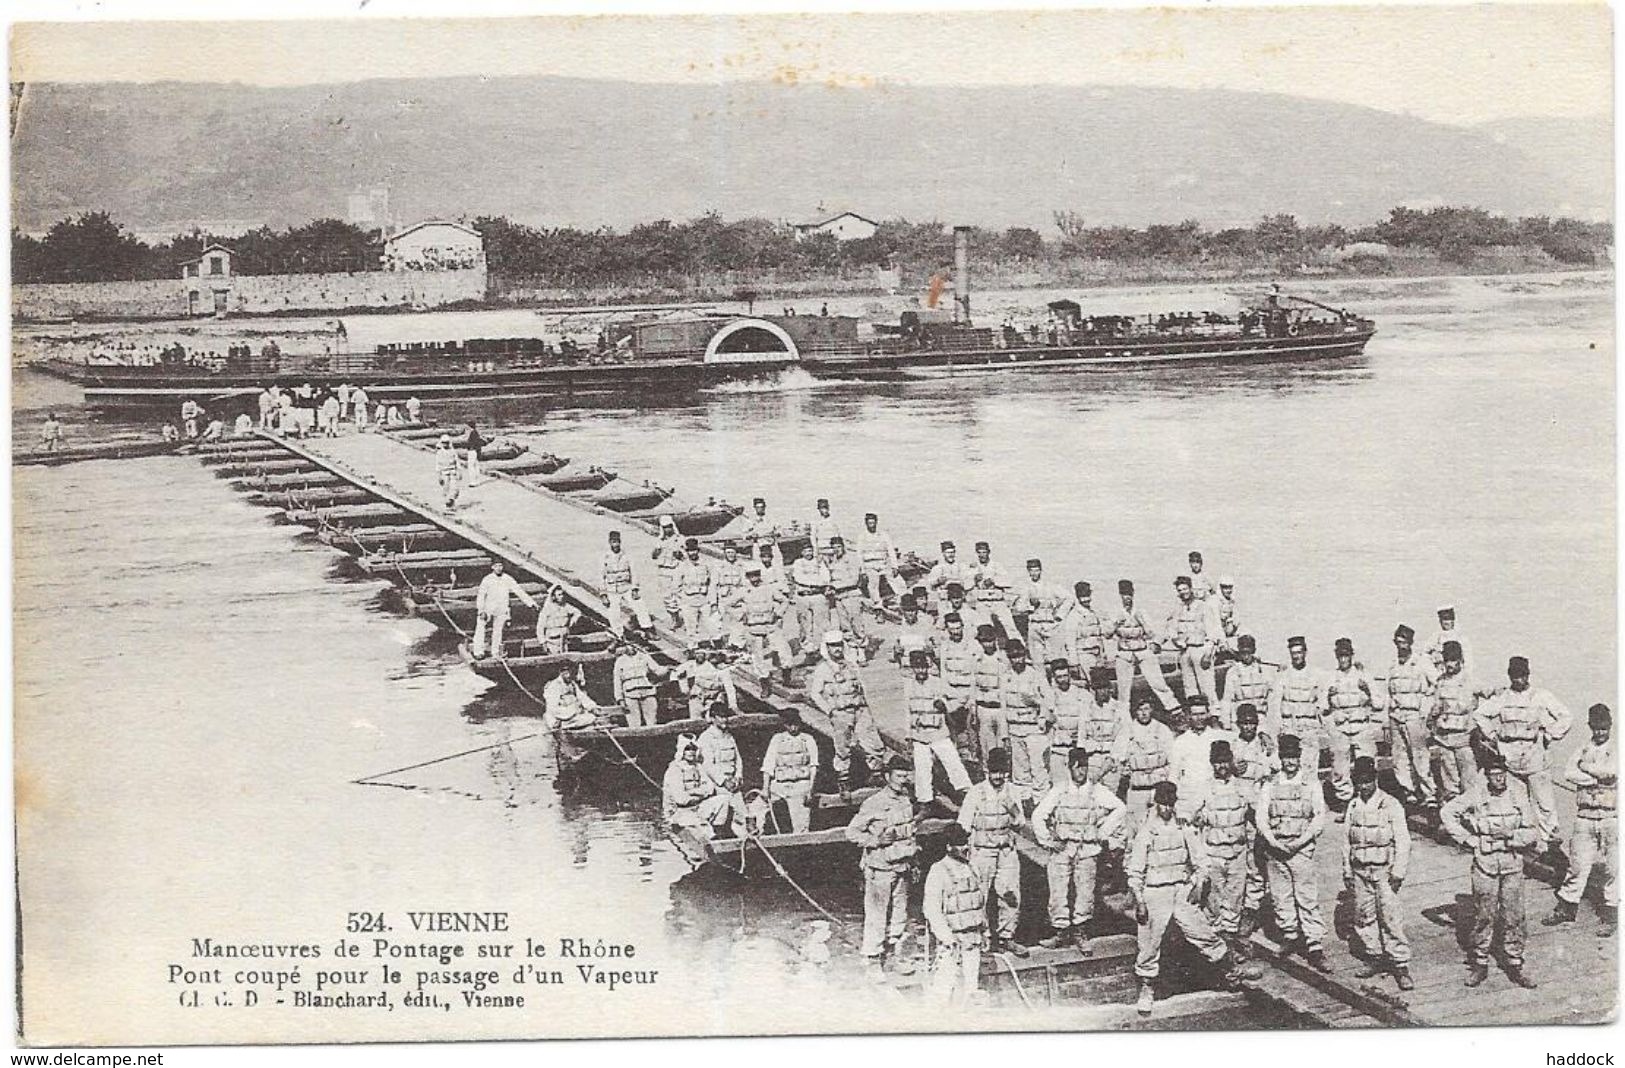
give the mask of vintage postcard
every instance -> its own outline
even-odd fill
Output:
[[[16,1044],[30,1048],[961,1031],[1256,1030],[1599,1024],[1618,1012],[1613,13],[1603,5],[1501,4],[255,21],[16,22],[10,34]]]

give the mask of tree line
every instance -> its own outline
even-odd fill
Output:
[[[1595,264],[1612,241],[1612,224],[1542,216],[1511,219],[1476,208],[1446,206],[1425,210],[1398,207],[1384,221],[1355,229],[1337,225],[1303,226],[1290,214],[1267,215],[1251,226],[1211,229],[1194,220],[1143,227],[1092,225],[1075,211],[1054,211],[1051,237],[1029,227],[971,230],[972,253],[980,263],[1038,267],[1082,260],[1193,263],[1214,259],[1269,259],[1286,265],[1319,252],[1370,242],[1402,249],[1422,249],[1463,264],[1481,249],[1507,245],[1540,248],[1562,264]],[[623,230],[532,227],[501,216],[481,216],[471,223],[484,235],[488,268],[497,275],[542,279],[564,287],[713,272],[827,273],[890,266],[935,269],[952,263],[953,232],[944,222],[882,221],[872,237],[842,242],[826,232],[804,236],[788,225],[763,218],[725,220],[714,212],[686,221],[657,220]],[[330,218],[276,232],[267,226],[230,238],[195,231],[152,246],[139,240],[104,211],[60,220],[40,238],[12,232],[12,271],[16,282],[59,282],[173,278],[209,244],[222,243],[234,251],[233,270],[245,274],[302,273],[378,270],[382,262],[383,234]]]

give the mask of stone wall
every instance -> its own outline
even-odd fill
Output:
[[[232,276],[229,309],[233,314],[280,314],[304,311],[335,311],[349,309],[434,307],[486,298],[485,268],[460,270]],[[186,316],[187,303],[183,280],[18,285],[12,288],[13,316],[18,321],[65,319],[160,319]]]

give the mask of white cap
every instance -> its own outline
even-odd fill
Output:
[[[1223,575],[1217,579],[1217,584],[1222,587],[1225,586],[1234,586],[1235,582],[1232,576],[1228,575]]]
[[[844,643],[845,638],[841,630],[828,630],[823,637],[823,641],[825,645],[840,645]]]
[[[675,527],[675,520],[674,516],[670,514],[660,516],[660,524],[663,526],[670,526]]]
[[[451,440],[448,435],[441,435],[437,441],[441,444],[450,444]]]
[[[1441,614],[1449,613],[1454,614],[1456,610],[1454,604],[1443,604],[1437,609],[1436,614]]]

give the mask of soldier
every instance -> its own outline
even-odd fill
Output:
[[[1603,938],[1613,937],[1617,924],[1617,750],[1611,734],[1611,712],[1607,705],[1595,704],[1588,710],[1589,741],[1576,751],[1566,767],[1564,780],[1575,787],[1576,814],[1569,850],[1570,862],[1552,914],[1542,922],[1549,927],[1576,921],[1579,902],[1594,866],[1603,867],[1603,921],[1597,934]]]
[[[949,704],[949,728],[962,762],[980,768],[983,762],[975,694],[976,668],[981,646],[966,636],[963,622],[954,612],[943,616],[947,635],[936,648],[940,675]]]
[[[1403,927],[1398,894],[1408,871],[1411,843],[1405,811],[1395,798],[1377,789],[1377,766],[1371,757],[1362,756],[1353,761],[1352,772],[1355,794],[1346,812],[1347,837],[1344,853],[1344,881],[1353,897],[1355,933],[1366,960],[1355,976],[1365,980],[1391,970],[1401,991],[1409,991],[1415,987],[1408,966],[1412,953]]]
[[[1199,600],[1207,600],[1215,592],[1211,580],[1204,572],[1204,561],[1201,552],[1192,550],[1188,555],[1189,572],[1188,576],[1193,589],[1193,595]]]
[[[1107,664],[1105,640],[1110,628],[1110,622],[1092,608],[1092,585],[1085,580],[1074,584],[1074,602],[1061,624],[1061,640],[1065,655],[1073,667],[1079,680],[1086,680],[1095,667]]]
[[[770,740],[762,764],[763,790],[771,811],[776,812],[776,803],[783,802],[788,812],[789,830],[798,833],[809,830],[812,793],[819,760],[817,744],[813,737],[805,732],[800,714],[791,707],[778,711],[783,729]]]
[[[846,658],[843,634],[838,631],[829,631],[824,636],[823,659],[812,672],[807,687],[809,699],[832,721],[832,766],[843,790],[849,790],[854,780],[851,770],[851,752],[854,740],[873,768],[879,768],[885,753],[859,672]]]
[[[586,692],[581,678],[579,664],[562,671],[544,686],[542,696],[544,707],[543,723],[547,728],[568,730],[596,726],[599,722],[598,707]]]
[[[1089,698],[1081,715],[1076,745],[1088,752],[1090,779],[1106,787],[1111,793],[1120,794],[1118,767],[1114,753],[1117,741],[1128,719],[1121,711],[1113,691],[1113,674],[1109,666],[1097,664],[1087,676]]]
[[[1089,751],[1078,747],[1067,752],[1067,778],[1059,778],[1033,812],[1033,827],[1038,843],[1051,852],[1046,866],[1052,934],[1039,944],[1056,950],[1072,942],[1082,949],[1089,942],[1085,928],[1094,914],[1099,856],[1106,847],[1122,848],[1125,831],[1125,808],[1121,801],[1091,776]]]
[[[673,626],[677,627],[682,625],[681,604],[677,582],[677,575],[685,560],[684,545],[680,538],[673,518],[668,515],[660,517],[660,537],[650,555],[656,566],[658,597]]]
[[[699,542],[694,538],[688,538],[684,545],[684,556],[673,576],[679,601],[682,627],[691,640],[709,636],[702,625],[709,605],[713,602],[713,573],[708,564],[701,559]]]
[[[892,650],[892,659],[905,671],[909,670],[910,658],[914,652],[924,652],[930,660],[934,658],[935,652],[932,629],[921,621],[918,601],[912,593],[903,593],[898,602],[901,620]]]
[[[999,648],[997,634],[993,625],[984,623],[979,626],[976,635],[979,646],[976,660],[973,691],[981,750],[984,754],[1002,745],[1005,734],[1004,717],[1004,676],[1009,672],[1009,662]]]
[[[1489,691],[1482,690],[1464,669],[1463,653],[1458,642],[1450,640],[1443,643],[1441,653],[1443,668],[1438,678],[1432,712],[1427,721],[1431,740],[1439,754],[1439,785],[1443,800],[1448,801],[1474,788],[1478,783],[1477,755],[1471,742],[1474,714],[1481,699],[1491,695]]]
[[[630,558],[622,551],[622,540],[620,532],[611,530],[608,534],[608,547],[601,564],[601,579],[606,599],[610,622],[617,627],[623,624],[624,601],[634,582]]]
[[[1043,581],[1041,560],[1033,558],[1026,561],[1028,581],[1018,588],[1013,595],[1014,608],[1027,619],[1027,642],[1034,664],[1045,663],[1053,656],[1063,652],[1061,628],[1072,601],[1060,588]]]
[[[1256,799],[1257,787],[1275,775],[1280,769],[1275,738],[1260,730],[1260,714],[1252,704],[1241,704],[1236,710],[1237,730],[1235,739],[1232,743],[1235,776],[1245,784]]]
[[[888,535],[878,530],[878,516],[870,511],[864,515],[865,532],[859,536],[856,546],[864,584],[864,597],[873,604],[883,604],[890,600],[883,591],[889,590],[893,598],[901,592],[901,581],[897,573],[900,560],[897,550]]]
[[[1222,633],[1217,615],[1210,601],[1196,598],[1191,577],[1179,576],[1174,582],[1179,603],[1167,622],[1165,632],[1177,651],[1184,691],[1187,698],[1200,692],[1210,706],[1218,703],[1214,671],[1214,656],[1222,641]]]
[[[1239,623],[1236,618],[1236,603],[1234,597],[1234,579],[1227,574],[1218,579],[1218,596],[1212,599],[1222,634],[1222,647],[1231,652],[1236,652],[1236,642],[1239,635]]]
[[[810,541],[802,550],[801,556],[790,565],[788,574],[793,590],[799,643],[804,650],[810,647],[818,635],[829,629],[825,608],[826,602],[825,592],[831,583],[828,568],[816,558],[813,545]]]
[[[944,831],[945,856],[929,870],[923,892],[922,911],[938,946],[932,968],[931,992],[935,1000],[945,1005],[961,1005],[978,989],[982,946],[987,936],[986,889],[970,861],[968,831],[958,824],[950,824]]]
[[[658,721],[659,704],[657,692],[657,680],[666,674],[634,640],[635,632],[629,628],[624,631],[613,667],[613,685],[615,702],[624,710],[629,726],[654,726]]]
[[[1026,801],[1033,802],[1049,789],[1050,781],[1047,755],[1050,725],[1048,717],[1051,702],[1044,678],[1029,662],[1026,648],[1018,641],[1010,641],[1005,649],[1009,667],[1003,678],[1002,734],[1011,752],[1013,767],[1012,779]]]
[[[663,779],[663,816],[668,825],[675,830],[687,830],[708,841],[733,827],[737,818],[739,827],[744,827],[744,812],[737,802],[737,796],[721,792],[702,766],[702,754],[693,734],[684,733],[678,740],[676,758],[668,766]]]
[[[947,615],[958,615],[967,633],[974,635],[983,623],[991,623],[990,619],[978,608],[966,601],[964,588],[956,582],[951,582],[946,587],[945,598],[938,624],[945,628]]]
[[[1545,688],[1531,688],[1528,659],[1514,655],[1508,665],[1509,688],[1480,703],[1474,714],[1475,729],[1488,747],[1501,756],[1520,793],[1529,801],[1535,817],[1542,849],[1560,853],[1548,748],[1567,735],[1572,725],[1572,713]]]
[[[788,682],[793,656],[784,636],[784,621],[788,603],[781,589],[766,584],[763,580],[763,568],[756,563],[745,568],[745,585],[736,599],[736,611],[744,631],[746,647],[752,658],[754,672],[766,683],[775,667],[780,671],[783,681]]]
[[[831,545],[833,539],[842,536],[838,525],[831,515],[829,500],[820,497],[815,502],[816,514],[809,524],[813,544],[820,553]]]
[[[960,810],[959,823],[969,832],[970,860],[988,896],[987,906],[993,915],[992,934],[986,948],[994,952],[1004,949],[1016,957],[1026,957],[1030,951],[1014,938],[1020,911],[1020,864],[1014,848],[1017,831],[1025,822],[1022,794],[1008,779],[1011,768],[1010,754],[1003,748],[989,750],[985,779],[968,789]]]
[[[1230,742],[1219,738],[1209,744],[1210,781],[1199,803],[1193,807],[1192,825],[1201,831],[1210,861],[1209,909],[1215,932],[1224,939],[1238,959],[1248,957],[1245,941],[1252,931],[1242,934],[1243,917],[1253,915],[1263,904],[1263,881],[1253,861],[1254,832],[1250,815],[1256,794],[1234,775],[1234,754]]]
[[[861,644],[866,643],[868,632],[866,616],[863,610],[860,563],[857,557],[847,552],[844,540],[839,534],[831,538],[831,552],[826,564],[835,596],[845,618],[851,626],[854,638]]]
[[[974,547],[976,559],[970,566],[968,589],[976,607],[988,620],[997,624],[1006,640],[1020,640],[1022,635],[1011,612],[1012,584],[1008,572],[999,564],[990,560],[990,544],[986,541],[977,541]]]
[[[1290,733],[1299,738],[1302,749],[1302,763],[1318,774],[1322,747],[1327,743],[1325,724],[1325,679],[1321,673],[1308,665],[1306,640],[1300,635],[1288,638],[1289,665],[1275,676],[1272,682],[1269,704],[1269,728],[1278,740]]]
[[[1328,724],[1327,735],[1332,751],[1333,781],[1334,794],[1340,805],[1346,805],[1353,795],[1350,768],[1354,757],[1361,755],[1377,756],[1378,726],[1374,688],[1363,670],[1353,664],[1354,651],[1352,641],[1346,637],[1337,639],[1333,646],[1338,666],[1325,685],[1325,711]]]
[[[1132,718],[1118,736],[1113,754],[1115,765],[1126,772],[1128,777],[1126,799],[1127,817],[1131,834],[1137,830],[1153,805],[1153,791],[1157,783],[1169,780],[1171,773],[1171,748],[1174,735],[1167,726],[1153,718],[1153,710],[1150,700],[1142,700],[1134,706]]]
[[[1325,931],[1319,899],[1315,847],[1326,817],[1319,777],[1301,764],[1301,745],[1296,737],[1288,734],[1279,740],[1280,775],[1260,786],[1254,821],[1264,844],[1268,883],[1285,952],[1303,951],[1310,966],[1321,972],[1331,971],[1323,950]]]
[[[1065,782],[1068,776],[1068,764],[1071,750],[1079,744],[1084,714],[1093,701],[1086,687],[1074,687],[1071,665],[1063,658],[1049,660],[1047,667],[1048,684],[1046,691],[1048,702],[1046,717],[1050,723],[1048,754],[1049,780],[1055,783]]]
[[[1228,747],[1235,739],[1230,733],[1212,728],[1209,705],[1199,693],[1188,698],[1183,716],[1185,729],[1173,739],[1169,750],[1171,769],[1168,778],[1178,786],[1184,807],[1180,815],[1188,816],[1201,802],[1212,781],[1211,747],[1214,741],[1224,741]]]
[[[778,548],[776,525],[766,514],[767,509],[765,498],[755,497],[752,501],[752,514],[741,519],[742,529],[740,533],[740,539],[761,555],[763,564],[771,566],[775,564]]]
[[[738,546],[731,540],[722,546],[724,560],[712,566],[712,587],[709,611],[715,628],[710,636],[722,639],[728,644],[741,646],[745,644],[742,622],[738,609],[738,601],[745,584],[744,566],[740,563]]]
[[[715,705],[722,704],[734,710],[738,708],[737,692],[730,671],[726,665],[726,652],[711,647],[709,643],[696,643],[690,647],[689,659],[678,669],[687,694],[689,714],[692,719],[708,716]]]
[[[580,619],[580,612],[567,602],[564,587],[555,584],[550,590],[548,598],[539,611],[534,635],[545,653],[558,654],[565,652],[569,633],[576,621]]]
[[[1440,810],[1440,824],[1451,837],[1472,849],[1471,888],[1475,903],[1472,948],[1466,986],[1477,987],[1487,979],[1489,955],[1498,924],[1500,928],[1503,959],[1508,977],[1519,986],[1533,990],[1538,984],[1523,972],[1525,935],[1524,882],[1524,855],[1537,850],[1543,836],[1526,800],[1508,789],[1509,777],[1505,757],[1492,751],[1485,759],[1483,786],[1453,799]]]
[[[1387,708],[1386,733],[1396,779],[1408,802],[1419,807],[1434,807],[1438,800],[1432,777],[1427,720],[1437,687],[1437,676],[1429,659],[1413,654],[1414,630],[1401,623],[1392,637],[1397,656],[1384,675],[1378,677],[1376,689],[1379,705]]]
[[[910,796],[909,763],[894,755],[885,766],[885,787],[864,800],[846,829],[846,837],[863,848],[862,865],[864,876],[864,918],[862,952],[873,974],[881,972],[890,957],[898,974],[912,974],[913,964],[895,955],[907,928],[909,874],[918,852],[914,809]]]
[[[904,682],[904,701],[908,712],[913,764],[915,798],[922,806],[934,801],[933,763],[940,763],[953,791],[962,792],[970,788],[971,780],[962,763],[950,736],[947,724],[950,699],[941,681],[932,676],[930,658],[922,651],[910,654],[911,677]]]
[[[945,590],[950,583],[958,584],[964,590],[971,585],[969,573],[964,564],[957,560],[955,543],[950,540],[943,540],[940,545],[940,559],[927,574],[924,584],[933,595]]]
[[[1232,662],[1226,675],[1222,701],[1214,709],[1218,725],[1225,729],[1234,729],[1236,725],[1235,711],[1243,703],[1251,704],[1257,709],[1267,708],[1271,689],[1277,672],[1256,659],[1256,640],[1251,634],[1241,634],[1235,642],[1236,661]]]
[[[1197,903],[1207,894],[1209,863],[1201,836],[1176,818],[1177,788],[1172,782],[1159,782],[1154,789],[1154,807],[1146,823],[1135,833],[1126,864],[1128,882],[1138,926],[1138,952],[1135,969],[1140,985],[1137,1012],[1149,1016],[1154,1006],[1153,983],[1160,973],[1161,946],[1169,925],[1177,926],[1188,943],[1222,972],[1224,985],[1234,988],[1261,976],[1258,967],[1240,964],[1216,933]]]
[[[1136,669],[1142,674],[1162,709],[1167,712],[1179,705],[1164,677],[1160,661],[1153,646],[1152,631],[1142,612],[1134,607],[1134,586],[1131,580],[1122,579],[1118,585],[1123,608],[1111,623],[1111,636],[1117,640],[1115,663],[1120,708],[1129,709]]]
[[[698,736],[697,745],[702,755],[702,767],[721,792],[739,797],[742,793],[743,777],[743,762],[732,729],[733,708],[719,701],[709,708],[710,725]]]
[[[537,603],[512,577],[504,572],[504,561],[499,558],[493,561],[489,574],[482,579],[476,594],[477,621],[470,652],[477,658],[485,657],[487,649],[487,630],[490,632],[490,651],[499,658],[504,656],[503,636],[511,611],[510,594],[532,608],[537,608]]]
[[[1443,605],[1437,611],[1439,629],[1429,640],[1423,651],[1435,665],[1436,670],[1442,671],[1442,664],[1444,653],[1444,642],[1455,641],[1462,651],[1462,661],[1464,668],[1468,662],[1469,644],[1456,627],[1456,608],[1452,605]]]

